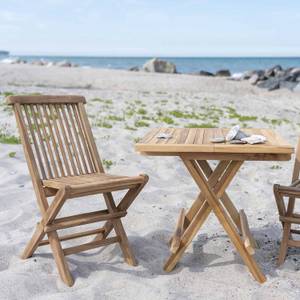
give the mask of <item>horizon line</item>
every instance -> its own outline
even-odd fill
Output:
[[[83,57],[100,58],[98,57],[105,58],[300,58],[300,54],[298,55],[222,55],[176,55],[121,55],[108,55],[86,54],[69,54],[37,53],[32,53],[34,54],[26,53],[12,53],[11,54],[9,50],[9,56],[37,56],[60,57]]]

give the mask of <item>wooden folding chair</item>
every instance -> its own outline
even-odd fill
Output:
[[[287,252],[288,247],[300,247],[300,241],[294,240],[291,234],[300,234],[300,230],[292,229],[292,224],[300,224],[300,214],[294,213],[295,203],[295,199],[300,197],[300,182],[299,178],[300,168],[300,139],[299,139],[296,152],[292,181],[291,185],[287,186],[284,186],[277,184],[274,185],[274,193],[276,201],[279,214],[279,218],[282,224],[283,228],[283,234],[280,249],[278,261],[278,265],[280,265],[284,262]],[[284,197],[288,197],[287,206],[284,201]]]
[[[120,219],[126,215],[128,209],[149,179],[145,174],[133,177],[109,175],[105,173],[96,146],[84,107],[85,98],[80,96],[9,96],[6,101],[13,107],[19,129],[20,135],[42,218],[22,255],[23,259],[30,258],[38,247],[50,244],[61,278],[67,285],[72,286],[74,282],[66,262],[65,256],[87,250],[114,243],[119,243],[126,262],[131,265],[136,265],[136,261],[128,242],[126,234]],[[66,200],[94,194],[103,194],[107,209],[92,212],[57,218]],[[106,221],[103,227],[92,230],[60,236],[56,233],[58,230],[102,221]],[[96,235],[93,241],[83,244],[63,249],[60,242],[91,235]],[[128,190],[117,206],[113,198],[112,191]],[[108,237],[113,228],[116,235],[112,237]],[[47,198],[55,196],[51,203]],[[47,239],[43,239],[46,234]]]

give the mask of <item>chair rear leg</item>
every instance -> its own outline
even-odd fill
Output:
[[[124,197],[119,203],[117,208],[121,210],[127,210],[142,190],[147,183],[149,179],[148,175],[143,174],[144,178],[144,182],[131,189],[128,190],[128,191]],[[94,239],[94,240],[105,239],[109,234],[113,228],[113,225],[111,221],[107,221],[104,226],[106,232],[98,234]]]
[[[44,231],[43,230],[43,225],[42,227],[41,223],[38,223],[36,227],[35,231],[31,239],[26,246],[21,256],[22,259],[26,259],[32,256],[38,246],[40,241],[42,240],[45,235]]]
[[[279,255],[278,260],[278,266],[282,265],[285,259],[287,252],[288,246],[288,242],[290,235],[291,224],[286,222],[285,222],[283,226],[283,235],[280,247]]]
[[[112,225],[115,232],[119,239],[119,243],[124,256],[125,260],[129,265],[136,266],[137,262],[135,258],[132,250],[129,244],[129,242],[125,231],[122,223],[120,219],[113,219],[115,220],[111,220]],[[116,212],[118,210],[116,206],[111,193],[105,193],[104,196],[107,207],[110,213]]]

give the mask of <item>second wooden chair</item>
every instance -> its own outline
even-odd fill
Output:
[[[281,265],[284,261],[287,253],[288,247],[300,247],[300,241],[294,240],[292,234],[300,234],[300,229],[293,229],[292,225],[296,224],[300,224],[300,214],[295,213],[295,202],[296,198],[300,198],[300,182],[299,178],[300,166],[300,141],[299,139],[297,147],[291,186],[286,186],[275,184],[274,187],[274,193],[276,201],[279,214],[279,218],[282,224],[283,228],[283,232],[279,255],[278,261],[278,265]],[[287,198],[287,204],[285,203],[284,198]]]

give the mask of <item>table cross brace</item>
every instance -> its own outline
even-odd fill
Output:
[[[240,216],[234,205],[226,193],[226,189],[242,165],[243,161],[226,160],[220,161],[213,171],[206,160],[195,160],[182,156],[181,158],[189,172],[201,191],[196,199],[186,214],[183,226],[183,231],[178,248],[173,251],[164,266],[164,270],[168,272],[172,271],[189,245],[204,223],[211,212],[215,214],[221,224],[239,253],[252,274],[257,281],[261,283],[267,280],[254,259],[247,250],[240,236],[241,230]]]

